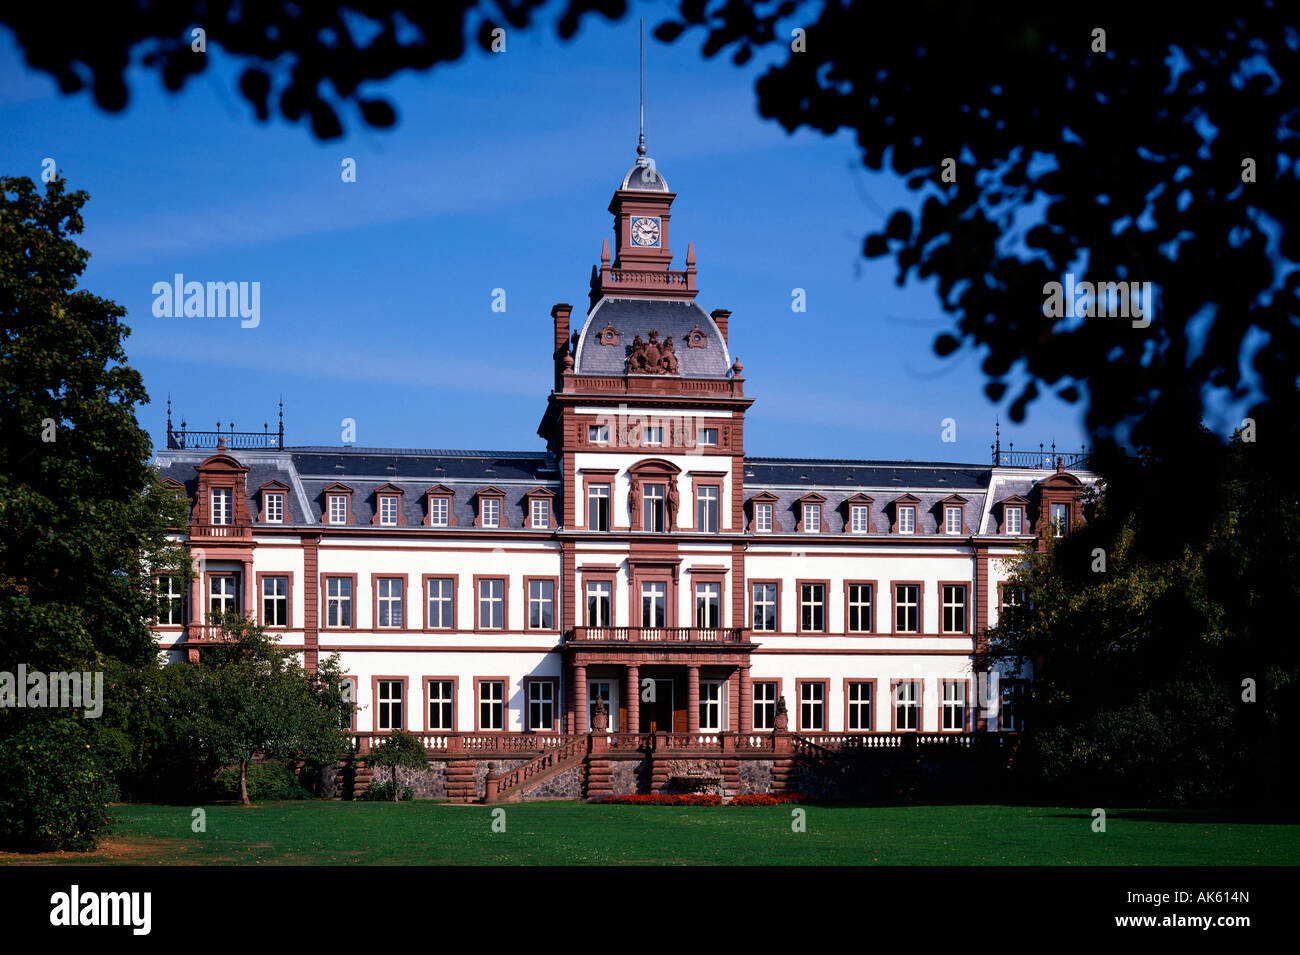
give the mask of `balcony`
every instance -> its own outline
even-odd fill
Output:
[[[567,641],[612,644],[699,645],[746,644],[743,628],[703,628],[689,627],[667,628],[633,627],[577,627],[566,634]]]
[[[189,530],[189,537],[193,540],[250,539],[252,535],[251,530],[251,524],[192,524]]]

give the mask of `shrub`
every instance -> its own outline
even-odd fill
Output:
[[[363,801],[393,801],[393,782],[372,782],[359,798]],[[409,786],[401,786],[398,792],[398,798],[403,801],[413,800],[415,791]]]
[[[285,800],[310,798],[310,794],[301,784],[285,764],[277,761],[250,762],[247,771],[247,787],[250,800]],[[239,798],[239,767],[225,767],[220,773],[218,779],[222,793],[231,798]]]
[[[89,735],[77,720],[66,718],[39,718],[0,739],[0,844],[25,851],[92,850],[109,823],[108,804],[113,795],[111,785],[92,753]]]
[[[808,798],[804,794],[797,792],[776,792],[774,793],[756,793],[737,796],[728,804],[734,806],[774,806],[792,803],[808,802]]]

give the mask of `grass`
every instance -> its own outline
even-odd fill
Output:
[[[592,805],[564,801],[505,805],[506,832],[492,832],[493,807],[416,801],[396,804],[314,801],[269,803],[247,809],[232,805],[205,805],[206,832],[191,832],[192,806],[116,805],[113,833],[97,853],[0,854],[0,863],[200,865],[309,864],[530,864],[915,865],[1292,865],[1300,863],[1300,825],[1247,823],[1213,815],[1198,817],[1158,811],[1109,811],[1106,833],[1093,833],[1091,810],[997,805],[881,807],[831,805],[806,807],[806,832],[792,832],[792,807],[717,808]]]

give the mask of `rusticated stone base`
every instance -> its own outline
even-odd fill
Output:
[[[612,775],[613,795],[620,796],[642,794],[648,793],[650,789],[649,780],[648,765],[645,759],[639,760],[623,760],[611,761],[612,767]]]
[[[666,782],[663,788],[663,793],[686,793],[723,794],[723,764],[721,759],[696,759],[668,760]]]
[[[430,761],[427,769],[415,770],[399,767],[397,773],[398,787],[409,786],[413,789],[415,799],[447,799],[446,776],[446,761]],[[385,768],[376,771],[371,782],[391,782],[391,770]]]
[[[773,791],[772,780],[773,760],[740,760],[739,768],[740,794],[745,795],[761,793],[769,793]]]
[[[522,793],[522,801],[554,799],[582,799],[585,765],[578,764]]]

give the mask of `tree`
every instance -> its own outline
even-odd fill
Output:
[[[262,627],[237,614],[229,613],[215,619],[225,640],[206,650],[201,664],[188,669],[201,710],[191,714],[194,735],[221,765],[238,765],[241,803],[250,806],[247,785],[247,768],[253,757],[331,761],[349,742],[342,728],[347,708],[336,656],[321,662],[313,676],[307,672],[292,651],[279,649],[266,635]]]
[[[1109,487],[1088,504],[1095,520],[1065,538],[1050,540],[1046,553],[1025,552],[1007,586],[1021,590],[1028,599],[1004,611],[976,665],[981,669],[1016,670],[1028,663],[1034,667],[1034,693],[1025,708],[1026,740],[1018,757],[1023,768],[1058,794],[1100,805],[1130,804],[1286,806],[1293,802],[1295,733],[1300,729],[1300,652],[1289,638],[1277,639],[1278,624],[1300,594],[1300,502],[1255,468],[1253,450],[1238,437],[1213,464],[1224,470],[1227,494],[1201,503],[1210,513],[1214,529],[1205,544],[1184,544],[1177,554],[1155,562],[1138,547],[1135,526],[1150,515],[1131,513],[1119,522],[1097,520],[1109,506]],[[1157,499],[1143,505],[1147,510],[1165,509]]]
[[[397,769],[403,767],[415,770],[428,768],[428,756],[424,746],[418,737],[404,730],[394,730],[373,747],[365,761],[373,768],[387,768],[391,771],[392,796],[393,802],[398,800]]]
[[[148,463],[152,443],[135,418],[135,407],[148,401],[139,374],[125,363],[123,308],[76,287],[89,254],[69,237],[81,232],[85,192],[66,192],[62,179],[53,179],[42,197],[29,179],[0,179],[0,536],[0,633],[5,659],[37,672],[101,672],[113,666],[147,666],[157,654],[148,623],[157,613],[152,574],[161,571],[187,576],[189,562],[182,549],[168,542],[168,530],[187,523],[187,508],[159,485]],[[104,726],[78,711],[0,708],[0,760],[20,768],[0,776],[0,803],[53,792],[33,778],[39,762],[22,756],[43,739],[52,753],[89,748],[95,759],[66,776],[70,783],[87,782],[83,795],[106,809],[107,783],[95,775],[112,772],[111,748],[100,747]],[[43,831],[45,848],[86,848],[102,828],[103,812],[90,812],[74,837],[55,817],[67,815],[55,800],[32,803],[30,831]],[[0,826],[0,841],[15,838],[15,830]]]

